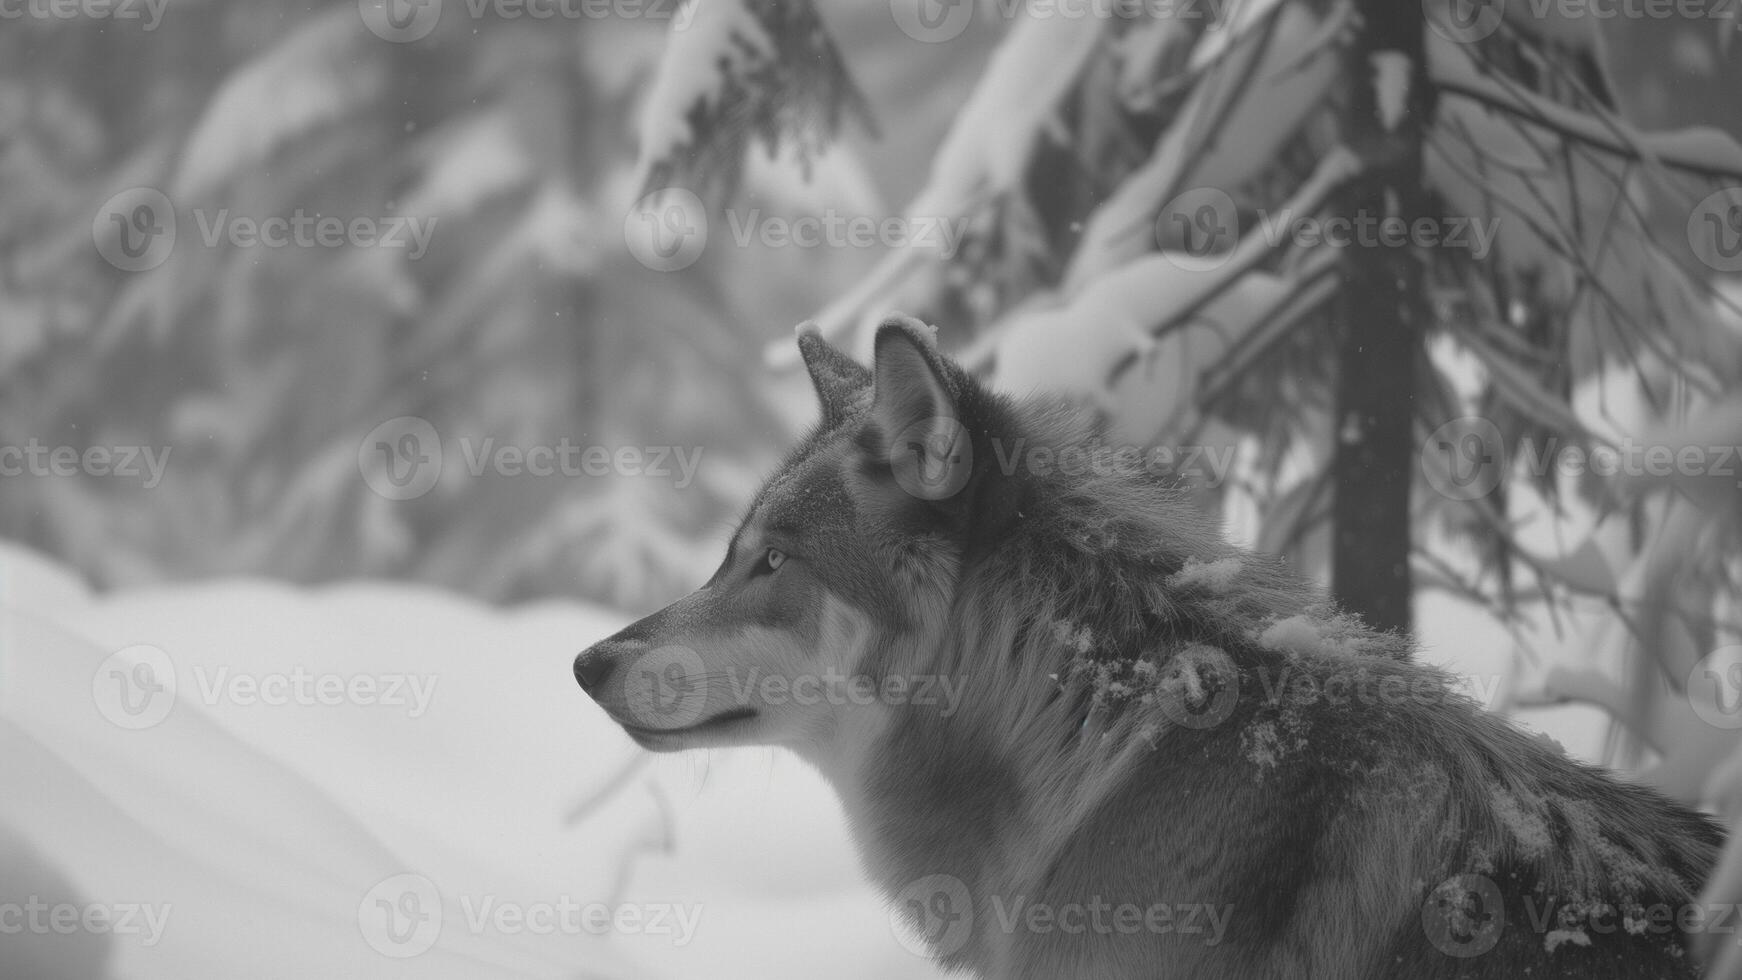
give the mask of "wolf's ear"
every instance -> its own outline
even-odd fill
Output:
[[[862,409],[871,397],[873,381],[872,372],[828,343],[821,335],[820,330],[814,322],[807,321],[798,327],[798,346],[821,405],[823,429],[828,429]]]
[[[937,350],[932,329],[912,317],[893,315],[882,323],[875,338],[874,391],[871,414],[876,429],[875,450],[885,457],[902,489],[923,500],[940,501],[955,496],[966,485],[974,467],[972,443],[957,394],[961,385],[955,371]]]

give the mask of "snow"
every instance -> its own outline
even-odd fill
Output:
[[[1086,626],[1081,626],[1063,621],[1059,621],[1052,624],[1055,639],[1060,645],[1080,657],[1088,655],[1094,648],[1094,638],[1092,630]]]
[[[1373,80],[1380,121],[1385,132],[1395,131],[1403,120],[1408,108],[1411,62],[1407,56],[1395,51],[1374,52],[1370,57],[1374,74]]]
[[[1276,11],[1267,36],[1258,20],[1243,31],[1221,30],[1207,32],[1194,54],[1214,74],[1200,82],[1159,139],[1149,159],[1091,214],[1065,277],[1066,292],[1074,292],[1153,247],[1152,221],[1177,194],[1206,185],[1231,195],[1273,162],[1278,151],[1307,122],[1341,76],[1339,43],[1342,12],[1320,19],[1297,4]],[[1254,10],[1269,5],[1246,4]]]
[[[381,95],[386,86],[385,62],[358,50],[367,33],[357,30],[357,11],[335,7],[294,27],[272,51],[230,76],[218,90],[188,137],[170,196],[176,201],[200,197],[224,181],[267,158],[281,144],[360,109]]]
[[[1242,735],[1242,743],[1247,759],[1260,769],[1272,769],[1276,768],[1285,751],[1273,721],[1264,721],[1252,724]]]
[[[1145,254],[1089,282],[1077,295],[1055,306],[1016,310],[996,330],[999,336],[993,386],[1020,396],[1043,389],[1096,398],[1106,389],[1116,367],[1132,354],[1181,372],[1171,387],[1172,403],[1150,416],[1156,426],[1182,426],[1194,408],[1198,372],[1214,363],[1261,323],[1251,319],[1217,322],[1217,317],[1243,311],[1272,310],[1297,284],[1293,279],[1252,274],[1253,267],[1275,247],[1261,235],[1247,235],[1212,269],[1203,269],[1204,259],[1170,252]],[[1295,213],[1312,213],[1329,193],[1358,170],[1360,162],[1340,146],[1325,154],[1313,175],[1284,207]],[[1157,343],[1150,335],[1170,326]],[[1204,322],[1187,319],[1195,310]],[[1226,296],[1228,306],[1219,308],[1216,303]]]
[[[1587,947],[1591,945],[1591,938],[1581,929],[1563,929],[1557,928],[1546,933],[1544,940],[1544,947],[1547,952],[1553,953],[1563,944],[1570,942],[1574,945]]]
[[[1269,649],[1307,656],[1316,655],[1322,652],[1327,642],[1322,630],[1323,622],[1304,615],[1296,615],[1278,621],[1265,629],[1258,638],[1259,643]]]
[[[1266,19],[1277,14],[1283,0],[1234,0],[1225,14],[1225,21],[1214,30],[1206,31],[1193,52],[1189,67],[1193,71],[1202,71],[1219,59],[1227,56],[1230,50],[1247,41],[1263,27]]]
[[[974,90],[959,113],[933,159],[927,183],[905,209],[909,221],[949,221],[970,215],[992,197],[1017,191],[1039,139],[1086,62],[1104,41],[1104,17],[1022,17],[1000,44]],[[851,329],[875,323],[900,284],[940,256],[926,249],[907,247],[891,252],[855,286],[815,316],[823,336],[835,340]],[[775,367],[796,366],[798,356],[789,344],[769,348],[767,361]]]
[[[1101,43],[1106,20],[1094,17],[1023,17],[998,49],[934,158],[928,184],[908,209],[910,215],[937,217],[962,215],[978,199],[1016,189],[1043,129],[1065,94],[1074,86],[1081,68]]]
[[[1175,588],[1200,587],[1216,593],[1225,593],[1231,588],[1242,569],[1241,559],[1233,555],[1208,562],[1203,562],[1195,558],[1189,558],[1181,570],[1169,579],[1169,586]]]
[[[457,220],[496,194],[512,189],[533,176],[533,163],[508,113],[482,113],[447,123],[424,140],[417,151],[423,162],[423,180],[396,209],[405,214],[453,216],[450,220]]]
[[[637,170],[645,175],[653,165],[672,156],[695,140],[687,121],[695,104],[709,105],[721,90],[723,77],[742,75],[752,61],[774,58],[774,43],[742,0],[690,0],[684,11],[692,18],[687,28],[671,31],[658,72],[642,109],[638,128],[640,164]]]
[[[1494,813],[1511,836],[1522,856],[1528,859],[1539,859],[1550,854],[1554,845],[1553,836],[1544,817],[1533,810],[1527,811],[1519,799],[1503,790],[1496,789],[1493,793],[1492,804]]]
[[[112,936],[108,975],[133,978],[278,977],[811,977],[824,962],[833,976],[934,977],[931,965],[899,945],[881,900],[863,880],[835,794],[797,760],[762,749],[658,757],[583,814],[575,808],[608,785],[640,751],[572,683],[572,655],[619,626],[622,616],[572,603],[547,603],[503,612],[430,588],[364,582],[313,591],[240,580],[93,596],[53,562],[0,542],[0,778],[31,791],[0,794],[0,838],[20,834],[29,859],[58,869],[88,903],[144,901],[170,908],[162,941],[147,948],[138,937]],[[690,943],[674,935],[545,933],[469,923],[485,902],[531,909],[567,901],[642,908],[674,902],[700,916]],[[402,960],[377,954],[360,933],[359,910],[371,888],[410,871],[441,890],[441,933],[428,951]],[[176,694],[166,717],[152,727],[125,730],[100,713],[112,653],[138,643],[160,648],[172,666]],[[282,698],[274,705],[235,681],[294,677],[420,681],[430,697],[422,713],[411,700]],[[0,872],[0,890],[20,879]]]

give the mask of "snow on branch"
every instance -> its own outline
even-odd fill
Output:
[[[1339,3],[1322,20],[1298,5],[1248,5],[1254,12],[1237,33],[1233,28],[1208,34],[1194,53],[1194,64],[1207,70],[1187,102],[1161,136],[1150,159],[1092,213],[1065,276],[1066,290],[1073,290],[1151,247],[1153,220],[1170,198],[1199,181],[1213,180],[1218,188],[1233,189],[1273,162],[1278,151],[1312,115],[1341,75],[1339,48],[1351,8]]]
[[[752,142],[760,141],[772,155],[788,140],[806,161],[823,151],[841,129],[843,115],[852,114],[868,127],[873,125],[868,108],[810,0],[689,0],[690,23],[682,30],[673,30],[640,118],[639,184],[644,192],[679,185],[716,204],[735,192],[742,175],[746,152]]]
[[[908,208],[910,214],[937,216],[963,214],[978,201],[1016,190],[1045,128],[1100,44],[1106,27],[1103,18],[1028,17],[1020,21],[994,54],[978,85],[957,117],[933,161],[927,185]]]
[[[1288,242],[1287,236],[1246,235],[1211,268],[1203,268],[1203,259],[1166,252],[1148,254],[1092,281],[1067,302],[1055,307],[1012,314],[1008,323],[993,329],[997,336],[995,386],[1015,390],[1045,387],[1090,396],[1116,386],[1127,372],[1155,347],[1157,339],[1183,328],[1226,296],[1229,309],[1261,314],[1290,304],[1299,284],[1294,277],[1250,276],[1267,256]],[[1334,192],[1361,171],[1361,161],[1347,148],[1335,147],[1321,159],[1315,171],[1284,207],[1287,213],[1313,214]],[[1222,352],[1239,344],[1261,321],[1219,323]],[[1316,264],[1307,262],[1307,277],[1313,277]],[[1252,295],[1230,295],[1255,290]]]
[[[215,92],[186,141],[171,194],[178,200],[202,195],[264,161],[280,147],[313,130],[354,114],[382,96],[388,82],[386,64],[361,41],[355,22],[356,12],[332,8],[293,27],[272,49],[229,74]]]
[[[1016,192],[1045,130],[1104,38],[1105,17],[1026,17],[1017,22],[995,52],[972,95],[957,116],[933,160],[927,185],[905,210],[910,218],[948,220],[970,215],[998,197]],[[934,252],[911,246],[891,252],[859,284],[813,318],[823,336],[833,339],[864,320],[874,320],[887,312],[880,307],[899,284],[937,258]],[[781,343],[768,349],[767,360],[776,367],[796,367],[798,354],[791,344]]]

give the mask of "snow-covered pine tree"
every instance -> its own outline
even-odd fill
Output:
[[[1381,624],[1405,625],[1408,595],[1429,588],[1481,605],[1520,636],[1521,663],[1532,660],[1527,626],[1561,620],[1593,650],[1581,669],[1615,674],[1630,657],[1649,681],[1682,690],[1696,662],[1742,624],[1734,605],[1742,519],[1703,539],[1686,533],[1706,511],[1682,481],[1555,471],[1508,455],[1522,445],[1590,458],[1649,428],[1664,443],[1724,428],[1740,410],[1725,394],[1742,383],[1742,306],[1717,236],[1742,228],[1742,119],[1723,116],[1721,95],[1740,84],[1729,24],[1609,24],[1550,5],[1387,3],[1377,0],[1238,0],[1222,5],[1108,5],[1109,16],[1038,15],[1023,3],[979,2],[971,15],[996,22],[1004,34],[904,214],[967,221],[968,243],[950,257],[920,248],[892,249],[856,287],[826,299],[817,318],[826,334],[851,341],[890,307],[945,324],[944,342],[1001,386],[1059,390],[1103,410],[1121,435],[1145,444],[1239,446],[1231,477],[1199,489],[1248,542],[1286,554]],[[1307,233],[1362,212],[1428,222],[1442,240],[1398,248],[1344,247]],[[752,96],[725,86],[677,107],[767,118]],[[644,170],[674,176],[669,139],[644,146]],[[914,43],[912,58],[949,57],[948,44]],[[1661,95],[1691,84],[1712,96],[1702,101]],[[742,138],[722,129],[719,154],[741,153]],[[784,338],[768,350],[772,365],[793,364]],[[1540,696],[1540,681],[1521,680],[1520,697]]]

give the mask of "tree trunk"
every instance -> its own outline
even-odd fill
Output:
[[[1346,248],[1344,288],[1341,293],[1336,445],[1333,472],[1335,492],[1332,586],[1342,604],[1378,628],[1408,630],[1411,621],[1410,494],[1417,453],[1413,429],[1416,359],[1426,315],[1422,262],[1412,247],[1377,241],[1383,219],[1400,219],[1407,229],[1422,215],[1421,140],[1431,112],[1423,59],[1423,22],[1419,5],[1391,0],[1359,0],[1363,31],[1350,53],[1350,91],[1344,128],[1346,142],[1366,161],[1367,169],[1343,195],[1341,216],[1354,222],[1352,243]]]

